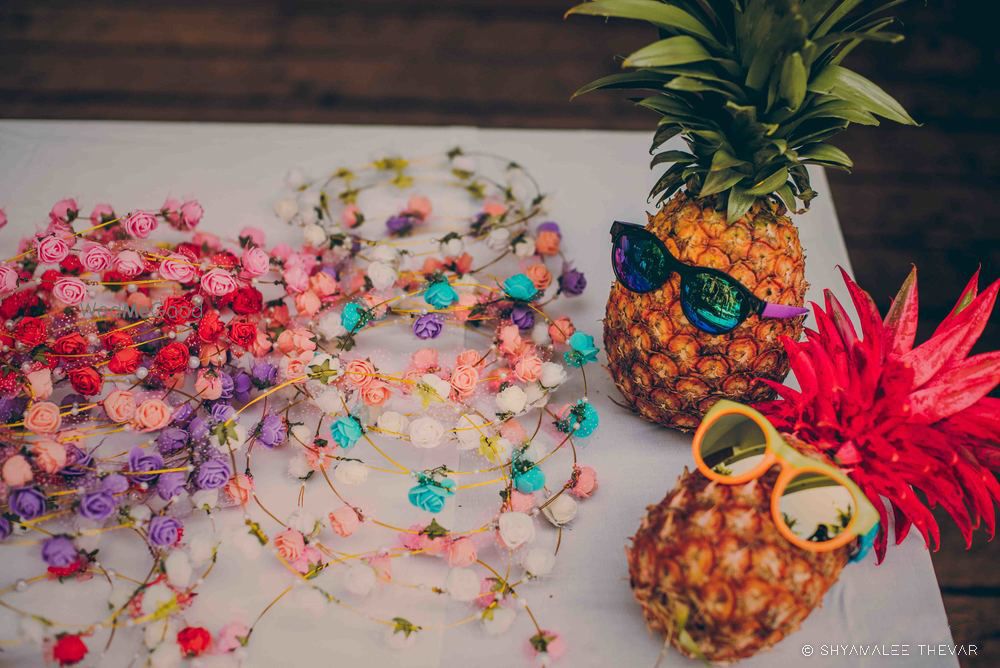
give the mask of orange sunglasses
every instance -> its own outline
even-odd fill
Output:
[[[782,467],[771,496],[771,513],[777,529],[786,540],[806,551],[823,552],[835,550],[858,538],[869,544],[879,521],[878,513],[865,494],[838,468],[802,454],[787,443],[766,417],[751,407],[723,399],[708,411],[693,437],[692,450],[697,467],[708,479],[727,485],[741,484],[760,477],[777,464]],[[805,535],[794,530],[800,525],[807,530],[816,516],[832,518],[831,522],[816,522],[814,531]],[[847,512],[841,507],[848,504]]]

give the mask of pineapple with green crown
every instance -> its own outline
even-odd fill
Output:
[[[649,217],[647,229],[683,264],[717,269],[738,280],[761,301],[802,307],[807,287],[802,246],[789,212],[802,213],[813,197],[807,164],[850,170],[851,158],[826,141],[853,123],[877,126],[879,117],[906,124],[915,123],[899,103],[871,81],[842,65],[844,58],[864,41],[898,42],[903,36],[890,31],[894,19],[881,13],[899,2],[869,3],[858,0],[596,0],[573,7],[568,13],[642,20],[657,28],[660,38],[623,59],[624,72],[604,77],[581,88],[576,95],[605,88],[642,92],[632,100],[660,116],[651,147],[652,167],[669,165],[649,194],[660,210]],[[680,303],[680,277],[675,273],[659,289],[640,295],[615,282],[607,304],[604,335],[609,367],[616,384],[635,410],[648,419],[685,431],[695,427],[706,410],[720,398],[751,402],[769,399],[772,391],[755,378],[779,381],[788,373],[788,362],[780,343],[782,336],[797,340],[802,332],[802,318],[778,319],[752,315],[727,334],[709,335],[689,322]],[[688,150],[662,150],[665,143],[679,134]]]

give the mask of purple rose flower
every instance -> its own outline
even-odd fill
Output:
[[[187,476],[184,472],[174,472],[161,474],[157,482],[157,494],[164,500],[169,500],[183,491]]]
[[[181,522],[174,517],[168,516],[157,515],[150,520],[148,528],[148,539],[151,544],[158,547],[164,547],[171,546],[177,543],[180,537],[183,526]]]
[[[529,330],[535,325],[535,316],[533,311],[528,306],[518,303],[514,305],[511,314],[511,321],[521,330]]]
[[[158,449],[162,454],[169,454],[182,448],[186,445],[188,438],[188,433],[184,430],[178,427],[166,427],[157,437],[156,441]]]
[[[207,437],[209,433],[209,428],[205,419],[199,416],[192,419],[188,425],[188,431],[192,440],[200,441]]]
[[[172,421],[174,424],[183,425],[187,423],[194,416],[195,412],[194,406],[193,408],[191,404],[184,403],[176,407],[172,416]]]
[[[6,423],[16,416],[22,415],[27,404],[27,398],[20,397],[14,398],[0,398],[0,421]]]
[[[4,516],[0,514],[0,541],[4,540],[11,534],[12,530],[12,526],[9,520]]]
[[[8,498],[8,502],[10,510],[24,520],[30,520],[42,515],[45,509],[45,495],[36,487],[21,487],[12,490]]]
[[[59,568],[64,568],[74,563],[78,557],[78,551],[72,540],[68,537],[63,535],[57,535],[45,540],[42,545],[42,557],[48,566]]]
[[[211,406],[211,416],[213,421],[221,423],[222,422],[226,422],[236,411],[229,404],[222,402],[217,402]]]
[[[220,458],[209,458],[196,468],[195,483],[199,489],[217,489],[223,487],[232,475],[230,464],[226,459]]]
[[[279,416],[271,414],[264,417],[259,425],[258,440],[264,445],[270,448],[276,447],[285,441],[287,434],[287,429],[283,419]]]
[[[536,231],[541,232],[546,231],[555,232],[560,238],[562,237],[560,227],[556,222],[552,221],[542,222],[538,227]]]
[[[587,285],[586,279],[583,273],[567,265],[563,269],[558,281],[560,291],[570,296],[577,296],[583,293]]]
[[[435,313],[431,313],[420,316],[416,319],[413,326],[414,333],[418,338],[426,340],[436,338],[441,332],[444,326],[443,320],[439,314]]]
[[[156,470],[163,468],[163,460],[161,456],[155,453],[149,452],[138,447],[134,447],[130,452],[129,457],[129,470],[135,472],[149,471]],[[135,480],[142,482],[148,482],[154,480],[158,474],[142,474],[133,476]]]
[[[60,472],[63,476],[76,477],[85,475],[89,472],[87,469],[91,467],[93,458],[91,454],[82,450],[74,445],[71,444],[66,446],[67,460],[67,464]]]
[[[234,380],[232,376],[224,372],[220,372],[219,375],[221,390],[220,399],[232,399],[234,392]]]
[[[417,221],[415,217],[405,214],[400,214],[389,218],[386,222],[386,227],[391,235],[400,236],[404,236],[410,232]]]
[[[101,489],[106,492],[113,495],[123,493],[128,490],[130,484],[127,478],[120,474],[115,473],[105,476],[101,482]]]
[[[264,389],[276,383],[278,370],[276,366],[266,362],[258,362],[253,365],[251,373],[254,384],[260,389]]]
[[[233,397],[242,404],[248,402],[253,385],[251,377],[247,372],[239,372],[234,378],[234,388]]]
[[[84,494],[80,502],[78,510],[79,514],[84,517],[91,520],[100,521],[106,519],[115,511],[116,505],[114,498],[108,491],[103,490],[99,490]]]

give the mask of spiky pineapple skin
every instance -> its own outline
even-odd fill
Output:
[[[674,274],[660,290],[645,294],[632,293],[616,282],[611,287],[604,323],[604,343],[613,380],[634,409],[646,419],[686,431],[695,428],[706,410],[722,397],[747,404],[772,398],[772,393],[764,384],[752,382],[756,377],[781,381],[788,372],[788,362],[779,340],[785,335],[797,341],[801,335],[803,318],[781,320],[751,316],[731,333],[714,337],[692,326],[683,314],[679,298],[680,277]],[[729,225],[724,211],[716,210],[713,198],[696,199],[681,192],[669,200],[649,222],[647,228],[659,237],[679,260],[687,264],[717,268],[736,278],[762,300],[802,306],[807,288],[804,270],[804,256],[796,228],[777,202],[759,199],[743,217]]]
[[[697,472],[684,471],[676,486],[656,507],[651,505],[627,552],[631,586],[650,629],[666,635],[681,654],[723,664],[746,658],[768,648],[796,630],[821,600],[848,561],[848,548],[826,553],[810,553],[791,545],[777,532],[770,513],[770,493],[777,476],[777,469],[755,481],[734,487],[711,482]],[[696,648],[682,642],[677,621],[687,615],[685,628]]]

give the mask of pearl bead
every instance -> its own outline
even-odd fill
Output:
[[[137,285],[133,283],[129,283],[126,287],[126,291],[130,293],[134,293],[138,291],[138,287]]]
[[[193,304],[197,306],[203,304],[204,300],[204,298],[200,295],[194,295],[191,300]]]
[[[175,331],[171,330],[172,331],[167,332],[167,337],[171,339],[175,339],[177,335]]]
[[[200,364],[200,358],[193,356],[191,356],[188,361],[188,365],[191,369],[195,369],[199,368]]]
[[[16,591],[21,592],[25,591],[28,587],[28,583],[22,579],[18,579],[15,585]]]
[[[141,380],[147,377],[149,372],[147,368],[141,366],[136,369],[135,374],[136,377]]]

